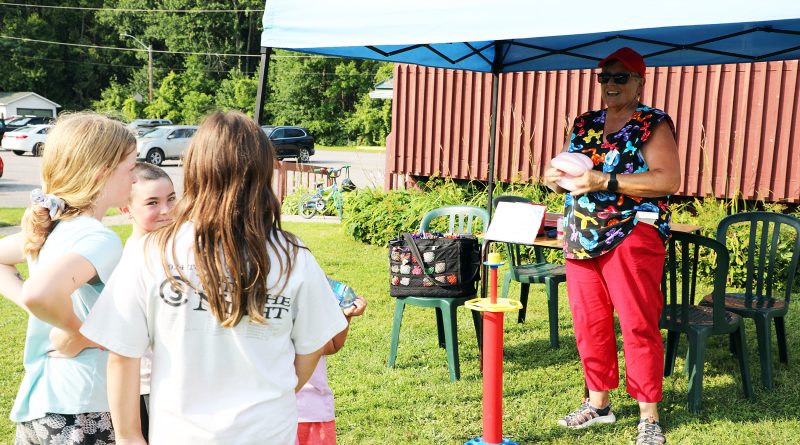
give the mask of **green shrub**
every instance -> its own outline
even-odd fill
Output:
[[[478,182],[465,182],[459,183],[449,179],[433,178],[419,184],[420,189],[397,190],[386,192],[374,189],[361,189],[351,194],[346,202],[345,229],[348,235],[357,240],[371,244],[383,246],[403,232],[413,232],[418,230],[420,222],[424,214],[436,208],[449,205],[471,205],[485,208],[487,204],[486,185]],[[494,191],[494,195],[511,194],[527,197],[533,200],[547,205],[549,211],[560,211],[563,207],[563,196],[545,192],[542,186],[529,184],[498,185]],[[444,220],[434,222],[433,231],[446,231]],[[559,252],[553,252],[556,258]],[[482,227],[477,228],[482,231]]]
[[[288,194],[284,197],[282,201],[281,210],[282,214],[296,215],[299,214],[299,203],[302,197],[309,192],[306,188],[302,190],[298,190],[293,193]]]

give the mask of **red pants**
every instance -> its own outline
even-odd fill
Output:
[[[661,400],[664,353],[663,340],[658,326],[663,304],[663,297],[660,287],[665,256],[664,246],[655,228],[640,222],[623,242],[610,251],[599,257],[587,259],[567,259],[566,264],[567,286],[577,344],[588,388],[593,391],[605,391],[619,387],[619,374],[613,312],[616,310],[622,333],[626,372],[626,390],[636,401],[653,403]]]

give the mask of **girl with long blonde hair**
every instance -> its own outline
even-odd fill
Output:
[[[139,357],[152,346],[149,440],[153,443],[188,444],[294,444],[297,422],[295,393],[309,379],[327,342],[347,326],[323,272],[312,255],[294,236],[280,229],[280,204],[272,188],[274,152],[261,128],[250,118],[237,112],[212,113],[200,126],[188,148],[184,166],[184,194],[173,210],[174,223],[149,235],[126,250],[118,269],[83,327],[84,335],[111,351],[109,362],[109,401],[118,440],[136,444],[144,443],[140,428],[138,393]]]
[[[79,329],[118,262],[122,252],[120,238],[100,222],[109,208],[125,204],[135,179],[132,173],[136,155],[134,135],[121,124],[96,114],[81,113],[59,118],[46,141],[41,177],[43,187],[32,192],[32,203],[23,216],[21,233],[0,239],[0,292],[29,313],[24,355],[25,372],[10,418],[17,423],[16,444],[50,444],[113,443],[114,439],[106,392],[106,365],[108,354],[80,334]],[[24,284],[17,274],[15,265],[27,260],[30,276]]]

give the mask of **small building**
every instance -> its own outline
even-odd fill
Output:
[[[369,97],[373,99],[392,99],[393,95],[393,90],[394,76],[392,76],[387,79],[379,83],[374,86],[374,90],[369,93]]]
[[[60,105],[48,99],[33,92],[0,92],[0,118],[18,115],[26,116],[56,117],[57,109]]]

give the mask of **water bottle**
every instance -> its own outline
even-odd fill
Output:
[[[558,218],[557,223],[557,239],[561,241],[564,237],[565,231],[565,221],[563,216],[562,216]]]
[[[356,300],[357,296],[354,290],[349,286],[339,281],[328,278],[329,285],[330,285],[339,303],[340,308],[345,308],[355,305],[354,301]]]

